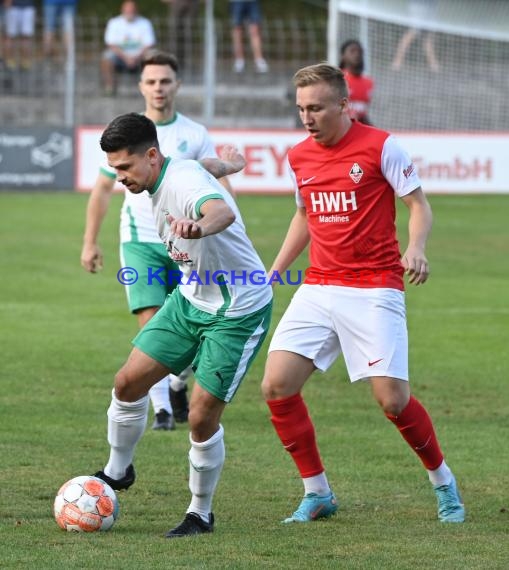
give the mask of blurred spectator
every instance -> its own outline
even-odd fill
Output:
[[[64,44],[67,48],[74,32],[74,21],[78,0],[43,0],[44,36],[44,56],[51,56],[54,50],[55,32],[60,25]]]
[[[392,69],[396,71],[400,70],[404,62],[407,53],[410,47],[417,38],[421,38],[423,43],[424,51],[429,69],[434,72],[440,71],[440,65],[435,52],[433,32],[422,32],[418,27],[414,27],[407,30],[401,38],[397,47],[395,56],[392,63]],[[437,0],[410,0],[409,5],[409,11],[411,18],[418,22],[422,22],[435,19],[437,12]]]
[[[340,49],[340,62],[339,66],[343,71],[348,88],[350,105],[350,117],[355,119],[365,124],[371,124],[368,115],[369,108],[371,101],[374,82],[372,78],[363,74],[364,70],[364,51],[362,45],[358,40],[351,39],[344,42]]]
[[[33,40],[35,29],[35,20],[36,12],[34,0],[4,0],[5,12],[5,36],[4,45],[6,64],[7,68],[12,70],[17,68],[28,69],[31,67],[33,51]]]
[[[181,72],[189,61],[192,52],[193,28],[193,24],[199,12],[200,0],[160,0],[170,6],[169,15],[170,19],[169,24],[170,37],[169,48],[171,52],[175,54],[179,63]]]
[[[107,48],[103,54],[101,65],[101,69],[104,86],[105,95],[114,95],[116,86],[116,72],[138,73],[141,69],[141,61],[146,52],[155,45],[155,34],[151,21],[139,15],[136,2],[132,0],[125,0],[121,5],[121,14],[110,19],[107,23],[104,37]]]
[[[232,22],[232,35],[234,62],[233,70],[237,73],[241,73],[245,67],[245,62],[243,40],[243,31],[244,23],[247,22],[251,48],[257,72],[264,73],[268,72],[268,65],[263,56],[261,35],[260,31],[261,15],[260,5],[258,0],[230,0],[230,10]]]

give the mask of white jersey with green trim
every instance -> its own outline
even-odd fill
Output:
[[[268,304],[272,298],[272,292],[263,263],[247,235],[241,215],[234,200],[221,184],[196,161],[166,158],[162,171],[151,193],[154,215],[159,235],[167,246],[170,258],[177,263],[182,273],[179,288],[183,296],[195,307],[208,313],[235,317],[252,313]],[[171,234],[166,217],[168,214],[177,219],[183,217],[197,220],[201,218],[200,209],[203,203],[211,199],[223,199],[235,214],[236,220],[223,231],[198,239],[185,239]],[[161,276],[175,283],[177,275]]]
[[[183,115],[177,112],[173,120],[163,123],[155,123],[161,152],[165,155],[177,158],[198,160],[205,157],[218,157],[214,145],[205,127]],[[126,190],[120,217],[120,238],[122,243],[129,242],[143,242],[160,243],[153,216],[151,202],[146,191],[140,194],[133,194]],[[115,171],[106,165],[101,168],[101,172],[108,177],[116,178]]]

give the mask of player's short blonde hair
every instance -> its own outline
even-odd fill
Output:
[[[308,86],[323,82],[328,84],[332,87],[336,89],[340,98],[348,97],[348,88],[342,71],[339,67],[333,66],[327,63],[319,63],[299,69],[293,76],[293,83],[296,88]]]

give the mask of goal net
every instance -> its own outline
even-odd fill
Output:
[[[329,0],[328,47],[328,61],[338,65],[340,45],[347,39],[356,39],[364,45],[366,72],[376,81],[369,117],[376,126],[392,130],[463,131],[487,132],[509,131],[509,0]]]

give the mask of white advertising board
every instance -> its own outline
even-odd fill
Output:
[[[417,167],[426,193],[509,193],[509,133],[497,134],[479,134],[395,133],[402,145],[409,153]],[[243,171],[232,176],[230,181],[238,193],[292,193],[292,186],[284,164],[287,150],[306,136],[302,130],[229,130],[211,129],[210,133],[218,148],[225,144],[235,144],[246,158],[248,164]],[[104,163],[105,159],[98,142],[104,127],[79,127],[76,136],[76,188],[80,191],[89,191],[95,182],[100,165]]]

